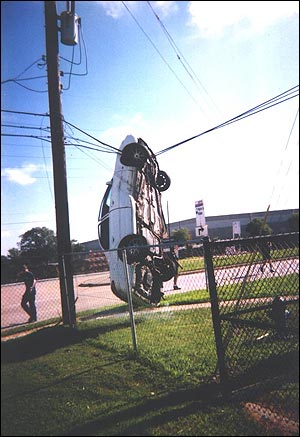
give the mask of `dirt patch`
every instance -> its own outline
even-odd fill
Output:
[[[259,404],[249,402],[243,404],[244,409],[249,416],[251,418],[264,427],[268,432],[272,432],[272,435],[285,436],[299,436],[299,422],[297,422],[276,412],[274,409],[263,406]]]

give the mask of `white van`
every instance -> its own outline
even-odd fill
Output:
[[[163,296],[162,288],[163,282],[171,279],[175,273],[174,261],[164,253],[161,246],[163,238],[167,237],[167,229],[161,203],[161,193],[170,187],[170,178],[165,172],[160,170],[155,155],[144,141],[129,134],[121,144],[116,160],[115,168],[112,180],[109,183],[101,203],[98,220],[98,228],[99,242],[107,257],[110,271],[111,289],[116,296],[127,302],[127,281],[126,270],[123,262],[124,248],[126,250],[129,278],[129,285],[131,289],[133,302],[137,304],[158,304]]]

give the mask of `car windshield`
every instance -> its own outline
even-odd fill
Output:
[[[109,249],[109,221],[110,199],[112,183],[112,180],[108,185],[108,186],[105,193],[100,207],[98,219],[99,224],[98,225],[98,234],[100,243],[103,249]]]

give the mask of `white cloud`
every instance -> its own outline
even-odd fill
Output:
[[[242,31],[255,32],[261,31],[274,24],[283,18],[289,17],[295,14],[299,14],[299,1],[275,1],[271,2],[267,1],[200,1],[202,2],[191,1],[189,5],[189,11],[191,15],[191,20],[192,24],[198,27],[201,33],[201,36],[206,38],[222,36],[225,31],[229,29],[240,32]]]
[[[170,14],[171,12],[179,10],[178,9],[178,7],[175,1],[154,1],[156,2],[152,2],[155,10],[160,12],[163,16],[166,16]]]
[[[34,164],[29,164],[25,165],[20,168],[6,168],[2,170],[1,175],[7,178],[9,180],[8,181],[16,183],[22,185],[29,185],[35,183],[37,179],[32,176],[32,174],[38,171],[39,171],[40,167]]]
[[[125,137],[129,134],[131,134],[137,137],[142,136],[141,132],[145,131],[149,125],[148,121],[144,119],[143,113],[135,113],[128,117],[123,115],[114,114],[113,119],[115,126],[106,130],[102,133],[102,137],[107,141],[114,145],[118,148]]]
[[[126,8],[121,1],[115,2],[117,1],[100,1],[99,4],[105,11],[107,15],[115,19],[119,19],[127,13]],[[152,3],[153,9],[164,16],[168,15],[172,12],[177,10],[178,8],[175,1],[156,1]],[[135,10],[139,7],[141,3],[145,3],[145,6],[149,6],[145,2],[133,1],[127,1],[126,4],[130,10]]]
[[[107,15],[113,17],[111,18],[117,19],[121,17],[126,11],[123,4],[119,0],[118,2],[112,1],[103,1],[99,2],[100,6],[104,9]]]

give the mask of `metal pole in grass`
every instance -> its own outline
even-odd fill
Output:
[[[129,273],[128,269],[127,256],[126,249],[123,249],[122,253],[124,268],[126,278],[127,286],[127,291],[128,303],[130,319],[132,336],[134,350],[136,353],[137,349],[137,345],[136,334],[134,318],[133,309],[132,299],[130,283],[129,278]]]
[[[210,247],[210,243],[208,237],[204,237],[203,240],[204,255],[205,261],[205,268],[207,273],[208,287],[210,296],[212,319],[215,338],[217,356],[218,358],[218,364],[220,375],[220,380],[223,387],[224,394],[226,394],[227,388],[227,373],[226,369],[224,347],[222,339],[222,334],[217,291],[215,279],[214,270],[211,251]]]
[[[74,327],[75,327],[76,322],[75,303],[74,299],[73,298],[74,309],[72,309],[70,303],[70,299],[68,287],[66,271],[65,260],[65,255],[62,255],[63,275],[63,276],[65,283],[66,298],[68,315],[69,321],[69,326],[73,328]],[[72,310],[73,310],[75,315],[75,319],[73,321],[72,314]]]

